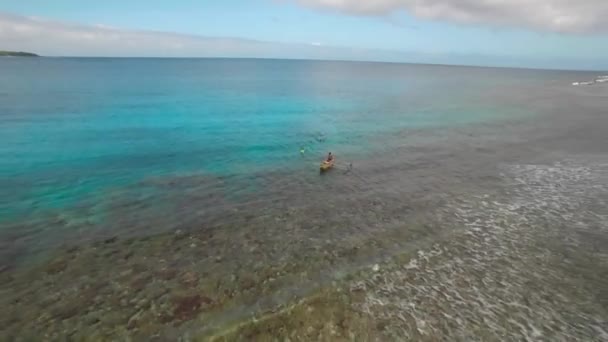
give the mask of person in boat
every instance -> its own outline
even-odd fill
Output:
[[[327,158],[326,157],[326,162],[332,162],[334,158],[333,154],[330,152],[329,151]]]

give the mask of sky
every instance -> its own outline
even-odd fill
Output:
[[[68,0],[0,0],[0,50],[22,50],[52,56],[185,57],[241,57],[276,58],[332,59],[546,68],[608,70],[608,0],[216,0],[112,0],[98,1]]]

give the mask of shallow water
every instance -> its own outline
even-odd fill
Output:
[[[441,126],[533,115],[533,109],[510,102],[507,95],[523,85],[544,86],[546,82],[572,79],[580,74],[549,72],[358,63],[247,60],[69,59],[54,58],[33,60],[7,59],[1,61],[0,102],[2,144],[0,170],[3,177],[2,218],[8,218],[76,204],[108,189],[128,185],[146,178],[169,176],[185,172],[216,176],[241,175],[279,169],[303,169],[310,162],[317,162],[327,150],[336,149],[344,159],[369,150],[377,137],[406,128]],[[305,159],[300,156],[300,148],[305,148]]]
[[[12,335],[109,339],[189,336],[246,339],[260,333],[257,327],[232,329],[256,316],[271,327],[269,334],[298,340],[347,338],[351,333],[372,339],[526,339],[600,340],[606,332],[605,280],[606,270],[606,160],[608,144],[608,87],[571,87],[571,80],[592,76],[586,73],[363,63],[236,60],[47,59],[22,61],[11,59],[0,64],[10,77],[0,79],[2,146],[2,244],[2,300],[9,313],[3,322]],[[334,307],[313,306],[332,317],[319,316],[329,325],[338,312],[350,312],[336,328],[315,325],[307,310],[281,311],[326,289],[343,289],[349,303],[325,297]],[[338,168],[322,176],[318,172],[318,161],[328,149],[337,154]],[[564,267],[559,258],[566,253],[577,267]],[[567,291],[579,285],[584,278],[586,286],[582,291]],[[545,315],[527,319],[541,307]],[[471,292],[461,284],[473,284],[478,289]],[[292,325],[291,318],[309,323]],[[527,303],[520,295],[532,293]]]

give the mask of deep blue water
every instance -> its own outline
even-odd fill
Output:
[[[244,175],[267,170],[316,169],[316,164],[329,149],[340,155],[362,154],[377,150],[380,137],[402,129],[447,126],[532,114],[521,108],[502,106],[497,94],[524,83],[540,83],[558,79],[569,80],[573,76],[557,72],[364,63],[272,60],[187,59],[99,59],[55,58],[21,59],[0,59],[0,185],[2,189],[0,214],[5,221],[51,210],[61,210],[87,200],[92,201],[105,191],[154,177],[193,173],[217,175]]]

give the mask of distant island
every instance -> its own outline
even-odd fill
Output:
[[[0,50],[0,57],[39,57],[39,55],[33,53],[25,52],[5,51]]]

